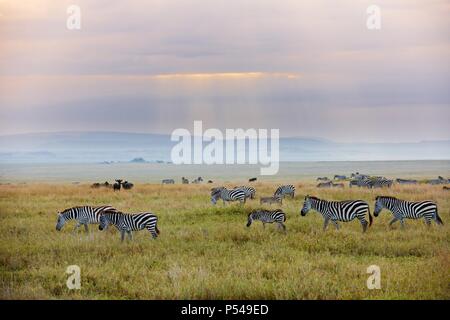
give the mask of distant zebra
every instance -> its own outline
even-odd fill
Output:
[[[253,221],[258,220],[262,222],[264,229],[266,223],[277,223],[279,229],[282,229],[285,233],[286,231],[286,227],[284,224],[285,220],[286,222],[286,217],[285,213],[281,210],[279,209],[271,211],[267,210],[263,210],[262,209],[251,212],[248,216],[248,221],[246,227],[250,227]]]
[[[239,186],[241,187],[236,187],[233,189],[240,189],[244,191],[246,195],[247,198],[254,199],[256,194],[256,192],[255,188],[248,186]]]
[[[98,206],[94,207],[90,206],[79,206],[70,208],[58,213],[58,217],[56,226],[56,230],[60,231],[68,220],[76,220],[77,224],[74,229],[74,233],[81,225],[84,225],[85,231],[88,232],[88,224],[98,224],[100,221],[100,216],[103,212],[107,210],[116,211],[115,207],[109,206]]]
[[[387,179],[383,177],[377,177],[370,179],[371,188],[379,188],[386,187],[390,188],[392,186],[393,182],[393,180]]]
[[[182,184],[189,184],[189,180],[187,178],[183,177],[182,178]]]
[[[360,187],[364,187],[371,188],[371,186],[370,179],[354,179],[349,181],[349,187],[356,186]]]
[[[199,177],[195,179],[191,182],[194,184],[198,184],[202,182],[203,182],[203,178],[201,177]]]
[[[383,208],[384,208],[392,212],[394,218],[390,221],[389,226],[390,226],[397,221],[400,221],[402,227],[404,227],[404,219],[418,219],[423,218],[428,226],[430,225],[432,219],[438,224],[443,225],[443,222],[438,214],[437,204],[429,200],[414,202],[407,201],[398,199],[394,197],[386,196],[377,196],[375,204],[374,216],[377,217]]]
[[[275,192],[274,195],[275,197],[279,197],[283,198],[287,195],[290,195],[292,199],[293,197],[294,199],[295,191],[295,187],[292,185],[283,185],[279,187],[278,187]]]
[[[100,216],[100,221],[99,230],[105,230],[109,224],[113,224],[121,233],[121,241],[124,241],[125,233],[127,233],[131,241],[133,238],[132,231],[138,231],[143,229],[147,229],[151,234],[154,240],[156,239],[160,233],[159,229],[157,227],[157,223],[158,219],[157,216],[151,213],[147,212],[132,214],[126,214],[121,212],[115,211],[106,211]]]
[[[222,199],[223,201],[224,206],[227,200],[227,202],[239,201],[243,205],[246,201],[246,195],[244,191],[240,189],[236,189],[230,190],[224,187],[218,187],[220,188],[215,188],[211,189],[211,200],[212,204],[216,204],[218,199]]]
[[[163,179],[162,182],[162,184],[175,184],[175,180],[173,179]]]
[[[417,184],[417,180],[405,179],[397,178],[396,181],[399,184]]]
[[[332,187],[332,183],[333,182],[330,181],[326,182],[318,183],[316,187],[319,188],[330,188]]]
[[[282,200],[281,197],[277,197],[273,196],[271,197],[261,197],[260,200],[260,204],[262,204],[267,203],[271,205],[273,203],[278,203],[282,204]]]
[[[303,207],[301,210],[301,215],[304,216],[312,209],[316,210],[323,216],[324,220],[323,230],[325,231],[330,221],[335,225],[336,229],[340,229],[337,221],[349,222],[356,218],[360,221],[364,232],[366,231],[367,227],[372,225],[372,217],[370,213],[369,205],[365,201],[359,200],[337,201],[330,201],[322,200],[318,198],[306,195]],[[369,224],[366,220],[364,215],[368,212],[369,220]]]
[[[344,175],[335,175],[333,179],[336,180],[345,180],[348,178]]]
[[[329,181],[329,178],[327,177],[319,177],[315,180],[318,181]]]
[[[449,180],[447,179],[445,179],[441,176],[439,176],[438,179],[434,179],[428,180],[428,184],[435,185],[441,184],[445,184],[449,183]]]

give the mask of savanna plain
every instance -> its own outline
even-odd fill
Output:
[[[357,188],[331,189],[317,189],[314,181],[294,182],[297,189],[295,199],[286,199],[282,205],[263,206],[274,209],[280,207],[287,215],[287,233],[283,234],[273,225],[263,226],[255,221],[249,229],[245,225],[249,211],[260,207],[258,197],[272,195],[278,183],[272,182],[258,182],[252,185],[257,189],[256,199],[247,201],[246,205],[217,203],[214,207],[210,202],[210,188],[218,184],[186,185],[168,185],[137,183],[133,189],[114,192],[110,189],[92,189],[89,184],[40,183],[0,185],[0,299],[450,299],[450,200],[448,191],[439,186],[424,185],[408,186],[396,185],[389,189],[370,190]],[[313,210],[304,217],[299,214],[304,198],[307,194],[330,200],[360,199],[368,201],[373,212],[375,195],[390,195],[409,200],[431,199],[437,202],[444,226],[433,225],[429,228],[420,220],[408,220],[404,231],[397,224],[391,230],[388,226],[392,214],[384,210],[364,235],[358,221],[342,223],[339,231],[330,226],[324,233],[322,229],[323,218]],[[134,240],[121,243],[118,231],[112,227],[105,231],[99,231],[97,225],[91,225],[87,235],[82,228],[73,234],[74,221],[70,222],[59,232],[55,230],[57,212],[76,205],[98,205],[109,204],[125,212],[151,211],[159,217],[158,226],[162,234],[154,241],[147,230],[134,232]],[[66,269],[69,265],[78,265],[81,270],[81,290],[69,290],[66,285],[67,278]],[[378,265],[381,271],[381,289],[369,290],[366,283],[369,276],[366,269],[371,265]]]

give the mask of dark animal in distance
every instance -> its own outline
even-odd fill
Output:
[[[163,179],[162,182],[162,184],[175,184],[175,180],[173,179]]]
[[[256,179],[258,178],[255,177],[251,178],[248,180],[250,182],[254,182],[258,180]]]
[[[182,178],[182,184],[189,184],[189,180],[187,178],[183,177]]]
[[[318,181],[329,181],[329,178],[327,177],[319,177],[315,180]]]
[[[416,181],[418,180],[406,179],[397,178],[396,181],[399,184],[415,184],[419,183]]]
[[[344,175],[334,175],[334,178],[332,179],[337,180],[345,180],[348,178]]]
[[[128,190],[132,189],[134,186],[134,184],[130,182],[126,181],[122,183],[122,185],[123,189]]]
[[[124,180],[118,179],[114,181],[116,181],[116,183],[114,183],[113,188],[114,191],[120,191],[122,182]]]

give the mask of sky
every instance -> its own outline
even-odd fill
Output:
[[[450,95],[449,91],[450,69],[450,1],[440,0],[359,0],[322,1],[276,0],[69,0],[0,0],[0,135],[35,132],[74,131],[113,131],[170,133],[177,128],[193,129],[193,120],[203,120],[203,128],[279,128],[281,136],[319,137],[339,142],[406,142],[450,139]],[[66,26],[68,5],[77,4],[81,10],[81,30],[69,30]],[[368,5],[377,4],[381,10],[381,30],[369,30],[366,25]]]

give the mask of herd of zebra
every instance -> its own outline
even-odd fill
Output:
[[[123,241],[126,233],[132,240],[132,232],[145,229],[149,231],[152,237],[156,239],[160,233],[157,226],[158,218],[154,213],[144,212],[132,214],[124,213],[111,206],[79,206],[70,208],[58,213],[56,230],[60,231],[68,220],[76,220],[75,232],[82,225],[88,233],[88,224],[99,224],[99,230],[105,230],[111,224],[117,228]],[[301,216],[305,216],[311,209],[320,213],[324,218],[323,229],[325,231],[330,221],[339,230],[339,222],[348,222],[356,219],[360,222],[364,233],[372,224],[373,220],[368,203],[362,200],[330,201],[307,195],[300,211]],[[375,200],[374,217],[378,216],[382,209],[387,209],[393,214],[393,218],[390,222],[389,227],[398,220],[403,228],[405,219],[418,219],[423,218],[428,226],[434,221],[440,225],[444,224],[439,215],[436,203],[430,200],[412,202],[399,199],[389,196],[377,196]],[[230,189],[219,187],[211,189],[211,204],[216,204],[218,200],[222,199],[223,203],[237,201],[243,204],[249,199],[256,199],[256,189],[247,185]],[[272,210],[258,209],[249,213],[247,219],[247,228],[251,225],[253,221],[261,221],[263,226],[267,223],[276,223],[280,229],[286,232],[286,214],[280,209]],[[284,197],[295,198],[295,185],[282,185],[276,189],[272,197],[262,197],[259,204],[276,202],[281,204]]]
[[[346,175],[335,175],[331,181],[328,177],[318,177],[316,180],[320,182],[317,185],[318,188],[344,188],[344,183],[334,183],[333,179],[334,180],[342,181],[349,180],[349,187],[356,186],[360,187],[373,188],[379,188],[386,187],[390,188],[394,184],[394,180],[388,179],[382,176],[372,176],[364,174],[352,173],[349,179]],[[440,176],[436,179],[432,179],[425,181],[427,183],[431,185],[446,184],[450,183],[450,179],[446,179]],[[411,179],[405,179],[397,178],[395,181],[396,182],[401,185],[415,185],[419,183],[417,180]],[[448,190],[448,187],[444,186],[444,190]]]

